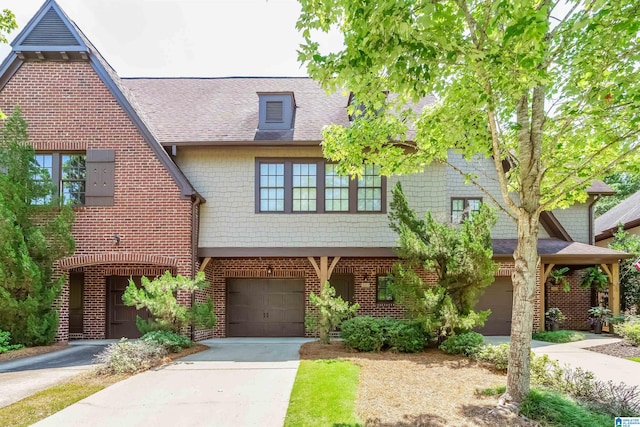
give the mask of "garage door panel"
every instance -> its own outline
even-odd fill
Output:
[[[227,315],[228,321],[227,332],[228,336],[304,336],[304,279],[227,279]]]
[[[479,328],[476,330],[484,335],[510,335],[513,298],[513,289],[512,282],[510,277],[498,277],[493,284],[488,287],[485,292],[480,298],[478,303],[475,308],[475,311],[480,311],[488,309],[492,311],[483,328]]]

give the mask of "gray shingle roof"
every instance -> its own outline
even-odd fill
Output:
[[[603,234],[611,234],[606,232],[617,229],[618,224],[622,224],[628,227],[628,226],[636,223],[640,223],[640,191],[638,191],[621,202],[616,206],[597,218],[594,223],[594,227],[596,236]]]
[[[574,264],[592,264],[600,262],[611,262],[617,260],[631,257],[632,256],[624,252],[577,242],[569,242],[556,239],[538,239],[538,253],[546,262],[553,261],[559,263],[563,262]],[[492,242],[494,256],[499,256],[512,255],[518,242],[517,239],[493,239]]]
[[[296,100],[295,123],[293,135],[287,134],[284,140],[293,141],[322,141],[322,128],[329,124],[348,125],[346,110],[348,95],[340,93],[327,94],[310,78],[270,78],[248,77],[243,78],[135,78],[121,79],[121,83],[127,88],[129,96],[134,98],[135,102],[155,136],[164,144],[207,142],[245,142],[257,140],[268,140],[268,135],[256,134],[258,123],[258,92],[293,92]],[[282,135],[274,135],[274,140],[283,140]]]

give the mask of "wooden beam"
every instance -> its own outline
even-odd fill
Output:
[[[339,261],[341,257],[337,256],[338,257],[334,257],[329,268],[327,276],[327,279],[330,280],[332,273],[335,267]]]
[[[209,257],[205,257],[203,261],[200,266],[199,271],[204,271],[208,264],[211,260],[213,258]]]
[[[314,257],[309,256],[308,259],[309,261],[312,265],[315,271],[319,279],[321,275],[319,267]]]
[[[612,271],[607,264],[600,264],[600,266],[602,269],[607,275],[610,283],[613,282],[613,275]]]
[[[547,280],[551,271],[555,265],[556,264],[548,264],[546,268],[545,269],[544,264],[542,264],[543,266],[542,272],[541,281],[543,284],[546,283]]]
[[[321,286],[324,286],[325,282],[328,281],[328,257],[326,256],[321,256],[320,259],[320,276],[319,274],[320,282]]]
[[[618,315],[620,312],[620,295],[619,272],[619,263],[612,263],[611,266],[611,275],[612,279],[609,284],[609,307],[612,311],[613,315]]]

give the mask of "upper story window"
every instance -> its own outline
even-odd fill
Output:
[[[469,216],[471,214],[480,210],[480,206],[482,202],[482,198],[451,198],[451,219],[453,223],[458,223]]]
[[[258,93],[259,101],[259,117],[258,130],[288,130],[293,128],[293,123],[295,104],[295,100],[292,92],[286,93]]]
[[[337,174],[335,164],[327,163],[322,159],[305,159],[301,158],[281,159],[264,158],[256,160],[256,212],[311,213],[384,213],[386,209],[386,179],[377,175],[379,168],[367,165],[363,177],[358,180],[352,180],[348,177]]]
[[[86,182],[87,178],[86,165],[86,155],[75,153],[38,153],[35,157],[36,162],[44,171],[50,181],[54,183],[59,198],[64,205],[85,205]],[[49,196],[33,202],[37,204],[43,204],[51,201],[53,194]]]

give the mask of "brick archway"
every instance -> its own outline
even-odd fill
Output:
[[[142,264],[164,266],[177,268],[178,264],[178,260],[174,258],[163,256],[140,253],[135,253],[119,252],[117,253],[107,253],[91,255],[83,255],[68,257],[60,260],[59,267],[63,270],[68,270],[88,266],[108,264]]]

